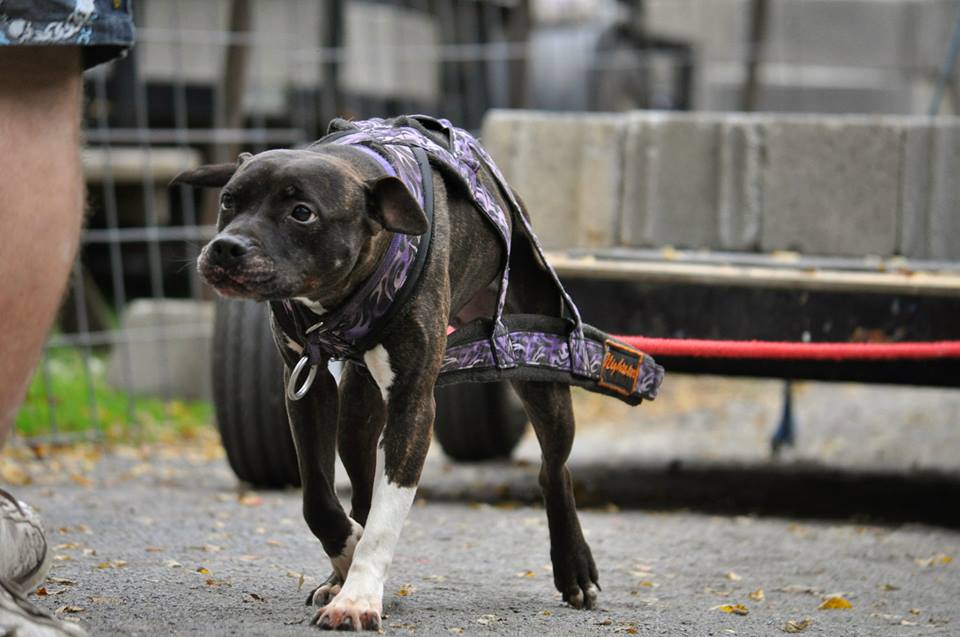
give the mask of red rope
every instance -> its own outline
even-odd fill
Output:
[[[876,343],[824,342],[814,343],[758,341],[728,341],[718,340],[649,338],[638,336],[615,336],[613,337],[652,355],[736,359],[848,360],[874,360],[960,358],[960,341]]]

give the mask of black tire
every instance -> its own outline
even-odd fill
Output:
[[[527,416],[519,400],[507,382],[476,384],[458,384],[438,388],[436,392],[437,406],[435,434],[443,450],[450,458],[460,461],[480,461],[509,457],[523,436],[527,423]]]
[[[266,305],[248,301],[218,300],[216,305],[212,363],[214,405],[217,424],[230,466],[240,479],[258,488],[280,488],[300,485],[296,456],[285,410],[283,380],[283,363],[272,339]]]

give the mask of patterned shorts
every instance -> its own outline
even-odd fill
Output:
[[[83,47],[83,67],[88,68],[123,55],[134,41],[134,27],[130,9],[130,0],[0,0],[0,45],[49,46],[58,45]]]

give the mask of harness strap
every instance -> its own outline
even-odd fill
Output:
[[[546,381],[577,385],[592,391],[614,396],[632,405],[655,399],[665,371],[653,358],[592,326],[583,324],[580,354],[570,346],[571,324],[566,319],[536,315],[511,314],[503,316],[503,322],[508,329],[516,366],[502,369],[498,364],[488,336],[492,319],[477,319],[450,334],[438,380],[437,386],[462,382],[488,382],[506,380]],[[573,373],[571,364],[572,358],[581,355],[582,373]]]

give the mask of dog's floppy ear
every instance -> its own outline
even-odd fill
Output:
[[[179,184],[184,184],[199,187],[219,188],[226,184],[236,171],[238,167],[238,163],[222,163],[218,164],[203,165],[196,168],[184,171],[175,176],[169,185],[172,186]]]
[[[422,235],[428,228],[428,222],[425,214],[421,207],[400,179],[392,176],[386,176],[367,182],[371,198],[371,214],[378,223],[389,231],[411,235]]]
[[[175,176],[169,185],[185,184],[197,187],[204,187],[219,188],[225,185],[241,165],[252,157],[252,153],[244,152],[239,155],[236,163],[225,163],[204,165],[190,170],[184,171]]]

